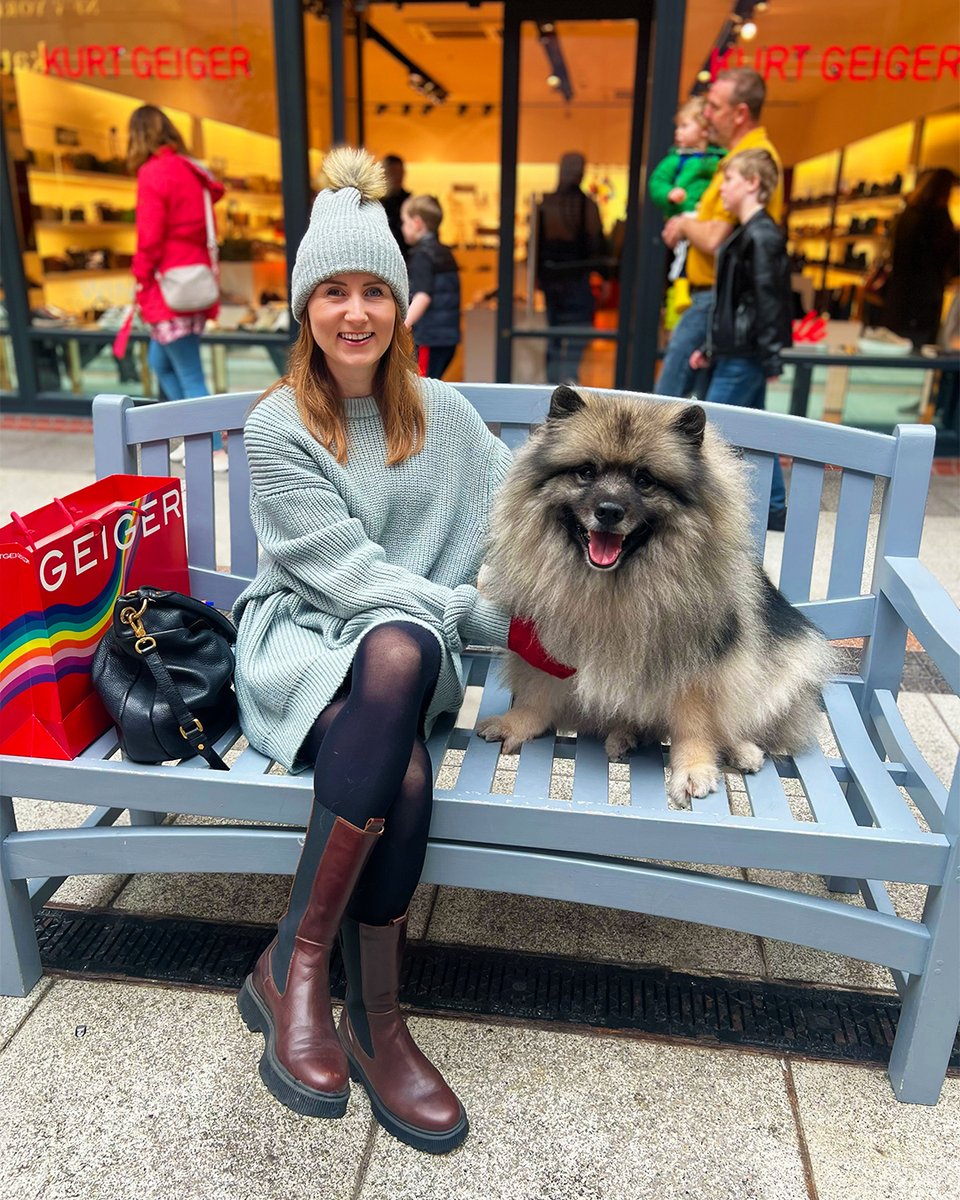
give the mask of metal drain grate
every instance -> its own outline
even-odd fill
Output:
[[[406,952],[401,1000],[419,1010],[502,1017],[525,1022],[569,1023],[599,1029],[640,1031],[670,1039],[748,1047],[834,1060],[887,1063],[900,1008],[896,997],[817,987],[688,975],[673,972],[466,947],[411,943]],[[237,989],[273,935],[272,927],[48,907],[35,918],[43,967],[57,973]],[[339,956],[335,953],[331,971],[333,995],[342,999],[344,981]],[[951,1069],[960,1070],[960,1034],[951,1057]]]

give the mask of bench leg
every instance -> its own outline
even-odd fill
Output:
[[[854,784],[842,784],[841,786],[846,795],[852,812],[858,823],[865,825],[872,825],[872,819],[862,797]],[[823,878],[828,891],[840,894],[858,894],[860,890],[858,881],[847,877],[832,876]]]
[[[894,1093],[900,1101],[934,1105],[938,1099],[960,1020],[960,843],[954,842],[944,885],[939,888],[930,888],[924,913],[924,923],[930,931],[931,939],[927,962],[921,974],[912,976],[903,997],[901,1013],[888,1070]]]
[[[35,931],[32,905],[26,879],[11,879],[7,876],[4,843],[7,837],[17,831],[11,797],[0,796],[0,995],[26,996],[41,978],[42,970]]]
[[[129,809],[130,821],[131,826],[161,826],[165,818],[165,814],[147,810],[140,810],[132,808]]]

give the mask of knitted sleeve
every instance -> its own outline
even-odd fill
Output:
[[[244,437],[250,464],[252,492],[251,517],[261,547],[283,571],[288,584],[309,606],[343,620],[384,609],[403,612],[437,630],[454,653],[459,653],[466,639],[505,646],[509,621],[508,615],[481,595],[474,586],[466,584],[450,589],[387,561],[383,548],[368,538],[360,521],[351,516],[339,492],[294,438],[264,428],[264,422],[248,421]]]

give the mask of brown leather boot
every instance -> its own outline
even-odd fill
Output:
[[[397,1000],[407,921],[406,914],[385,926],[363,925],[346,916],[341,927],[341,946],[347,980],[347,993],[338,1032],[350,1063],[350,1076],[365,1087],[378,1122],[400,1140],[416,1148],[437,1154],[452,1151],[464,1141],[470,1129],[464,1109],[441,1075],[417,1047],[399,1011]]]
[[[346,906],[383,827],[383,819],[370,819],[363,830],[315,804],[286,912],[279,924],[277,936],[260,957],[237,997],[238,1008],[249,1030],[265,1034],[265,1048],[258,1070],[269,1091],[284,1105],[303,1115],[334,1118],[344,1115],[349,1094],[348,1067],[333,1024],[329,983],[329,956]]]

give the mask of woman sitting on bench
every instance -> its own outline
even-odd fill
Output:
[[[385,191],[382,168],[364,152],[339,148],[323,164],[329,186],[318,195],[293,270],[291,307],[301,326],[286,375],[259,400],[244,428],[252,485],[251,513],[263,553],[259,573],[234,607],[239,623],[236,680],[244,731],[253,746],[292,769],[314,768],[315,802],[285,916],[237,998],[246,1024],[266,1037],[260,1075],[273,1095],[295,1111],[323,1118],[344,1115],[351,1076],[365,1087],[380,1125],[408,1144],[438,1154],[462,1144],[469,1126],[461,1103],[409,1035],[396,1003],[408,907],[423,866],[432,806],[432,769],[424,740],[438,714],[458,708],[464,696],[460,655],[465,642],[506,646],[511,619],[473,587],[480,564],[488,506],[509,465],[510,454],[453,386],[416,376],[407,328],[408,282],[405,264],[378,199]],[[348,991],[337,1031],[331,1016],[328,958],[339,929]]]

